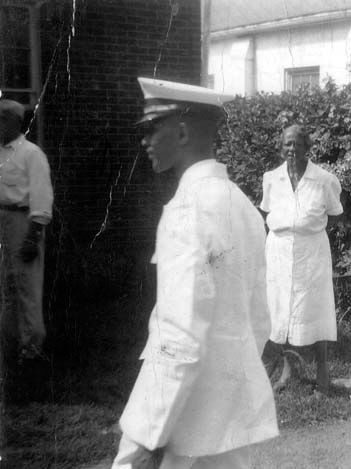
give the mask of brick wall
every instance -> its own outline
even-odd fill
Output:
[[[72,2],[57,1],[41,8],[41,33],[43,82],[50,72],[44,103],[44,146],[49,157],[55,186],[56,202],[55,220],[49,234],[49,243],[54,247],[68,245],[82,257],[91,255],[89,245],[102,225],[110,198],[111,185],[115,184],[106,229],[95,241],[93,250],[137,254],[140,259],[150,254],[153,245],[156,225],[162,204],[172,192],[173,183],[168,175],[155,176],[139,145],[140,138],[133,124],[142,111],[142,97],[136,80],[137,76],[152,76],[157,63],[156,77],[195,84],[200,83],[200,0],[194,0],[76,0],[75,34],[68,45],[72,19]]]

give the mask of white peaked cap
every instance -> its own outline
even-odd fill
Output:
[[[234,95],[226,95],[204,87],[191,85],[187,84],[156,79],[139,77],[138,80],[144,95],[145,100],[152,99],[161,99],[175,101],[182,101],[222,107],[224,103],[234,100]]]
[[[143,118],[139,120],[138,124],[150,121],[154,119],[166,116],[184,108],[188,105],[197,104],[214,109],[222,109],[224,104],[234,99],[234,95],[227,95],[216,92],[208,88],[181,83],[149,78],[139,77],[138,81],[142,90],[145,99],[144,114]]]

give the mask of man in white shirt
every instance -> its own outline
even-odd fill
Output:
[[[0,217],[1,271],[1,330],[2,340],[14,339],[17,343],[19,361],[34,358],[40,354],[45,332],[42,309],[45,227],[50,221],[52,217],[53,191],[51,183],[49,166],[46,156],[38,146],[28,141],[21,132],[24,115],[24,107],[16,101],[1,99],[0,104]]]
[[[244,194],[229,180],[225,166],[215,161],[213,149],[217,120],[223,111],[222,103],[232,98],[204,88],[152,79],[139,78],[146,102],[141,123],[144,128],[143,144],[156,173],[173,169],[180,180],[175,196],[164,208],[157,232],[156,249],[153,260],[157,265],[157,302],[151,315],[148,340],[142,356],[143,365],[120,421],[123,434],[113,469],[140,469],[156,467],[163,469],[240,469],[249,467],[249,445],[278,435],[272,390],[260,357],[270,331],[270,323],[265,294],[265,229],[260,215]]]

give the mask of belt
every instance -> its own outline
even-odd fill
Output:
[[[12,205],[0,204],[0,210],[11,211],[16,211],[25,212],[29,210],[29,207],[25,206],[20,206],[13,204]]]

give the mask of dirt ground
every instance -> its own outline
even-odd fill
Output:
[[[282,431],[280,438],[275,439],[263,444],[253,446],[252,454],[252,469],[350,469],[351,465],[351,420],[315,426],[296,430]],[[80,467],[80,469],[110,469],[111,465],[111,461],[106,460],[97,465]]]

